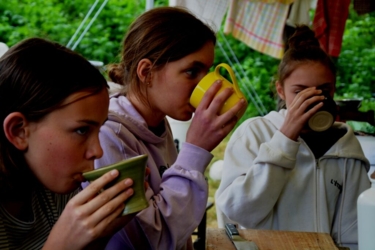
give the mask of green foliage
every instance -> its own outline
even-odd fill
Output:
[[[0,2],[0,41],[10,46],[26,38],[33,37],[43,37],[67,45],[84,18],[95,1],[91,0],[72,1],[68,0],[9,0]],[[363,98],[361,110],[375,110],[375,13],[358,16],[351,7],[344,34],[341,54],[337,61],[338,74],[337,79],[337,89],[336,98]],[[277,71],[279,60],[252,50],[248,46],[229,35],[224,35],[219,31],[214,65],[223,62],[229,63],[228,56],[232,62],[233,67],[239,74],[237,78],[241,88],[248,96],[249,105],[245,114],[240,122],[245,119],[263,114],[276,109],[273,81]],[[118,61],[122,39],[132,21],[145,10],[146,1],[132,0],[110,0],[96,19],[75,50],[90,60],[102,61],[106,64]],[[261,101],[265,111],[259,110],[253,102],[251,97],[255,92]],[[100,0],[83,27],[87,25],[103,2]],[[155,0],[154,6],[168,6],[168,0]],[[372,126],[362,124],[360,130],[367,131],[372,131]],[[233,59],[231,49],[236,56],[238,61]],[[221,50],[219,44],[224,49],[225,53]]]
[[[337,65],[338,70],[337,85],[337,96],[345,98],[361,98],[368,99],[374,97],[375,91],[375,20],[375,14],[368,14],[361,18],[353,13],[350,14],[352,19],[348,19],[346,23],[346,29],[343,38],[342,50]]]
[[[351,9],[349,17],[346,23],[341,52],[337,62],[337,85],[336,98],[339,99],[358,98],[363,99],[360,111],[375,110],[375,13],[372,13],[360,16],[356,14],[354,10]],[[375,127],[365,122],[359,122],[349,121],[348,124],[352,126],[354,130],[365,131],[363,132],[374,134],[375,132]]]
[[[238,72],[237,79],[241,89],[247,97],[247,100],[249,104],[245,113],[238,124],[247,118],[261,115],[276,109],[276,104],[273,84],[279,62],[279,60],[260,53],[250,48],[242,42],[234,38],[230,35],[224,35],[219,32],[218,39],[218,45],[215,50],[215,57],[214,66],[222,62],[232,62],[233,69]],[[232,55],[231,51],[232,49],[237,59],[237,61]],[[256,100],[259,98],[260,102]]]
[[[84,19],[89,10],[94,4],[94,0],[82,0],[78,2],[67,0],[9,0],[0,2],[0,41],[5,42],[9,47],[22,40],[31,37],[41,37],[67,45],[69,41]],[[106,5],[96,19],[75,50],[90,60],[97,60],[105,63],[114,62],[119,52],[121,42],[128,27],[135,17],[143,12],[145,8],[145,1],[133,1],[111,0]],[[80,31],[82,32],[92,19],[99,8],[103,1],[99,1]],[[73,43],[80,37],[80,32]]]

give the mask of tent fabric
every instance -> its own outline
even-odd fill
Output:
[[[190,11],[197,17],[208,25],[216,32],[220,29],[224,16],[228,8],[229,0],[173,0],[169,0],[169,6],[178,6],[187,8]]]
[[[317,6],[313,23],[313,28],[316,36],[319,41],[322,48],[328,54],[333,57],[338,57],[340,53],[341,49],[343,36],[345,25],[349,12],[350,0],[318,0]]]
[[[231,0],[225,23],[224,32],[226,34],[232,33],[232,36],[243,42],[252,48],[263,53],[279,59],[283,56],[285,47],[283,39],[283,32],[290,5],[276,2],[271,4],[260,2],[254,2],[243,0]]]

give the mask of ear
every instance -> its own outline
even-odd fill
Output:
[[[279,81],[276,81],[276,89],[278,94],[281,99],[285,101],[285,95],[283,87]]]
[[[23,150],[27,149],[28,145],[27,136],[28,138],[28,122],[26,118],[22,113],[18,112],[13,112],[8,115],[5,119],[3,125],[4,132],[6,137],[9,141],[11,143],[19,150]]]
[[[151,74],[152,62],[148,59],[144,59],[146,58],[139,60],[137,67],[137,74],[140,81],[147,84],[150,80],[151,82]]]

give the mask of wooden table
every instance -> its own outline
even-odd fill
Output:
[[[305,250],[316,249],[333,250],[338,249],[335,245],[329,234],[325,233],[296,232],[268,230],[239,229],[238,230],[241,236],[246,239],[254,241],[258,246],[259,250]],[[235,250],[235,248],[223,229],[219,228],[207,228],[206,237],[206,249],[209,250]]]

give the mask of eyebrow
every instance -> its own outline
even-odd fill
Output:
[[[322,87],[329,87],[329,85],[333,84],[328,82],[326,83],[324,83],[316,87],[319,87],[317,88]]]
[[[192,66],[194,66],[202,68],[207,68],[208,66],[208,69],[213,65],[207,66],[207,65],[199,61],[194,61],[190,63],[189,64],[190,68]]]
[[[102,126],[108,119],[109,118],[105,119],[105,121],[101,124],[98,122],[91,120],[86,119],[80,120],[78,121],[80,122],[95,126],[99,126],[98,125]]]
[[[332,84],[328,82],[326,83],[324,83],[318,86],[314,86],[319,89],[319,88],[324,87],[330,87],[328,86]],[[293,87],[304,88],[308,88],[308,86],[301,84],[296,84],[298,85],[293,85]]]
[[[294,85],[291,87],[303,88],[307,88],[308,86],[300,84],[296,84],[298,85]]]

